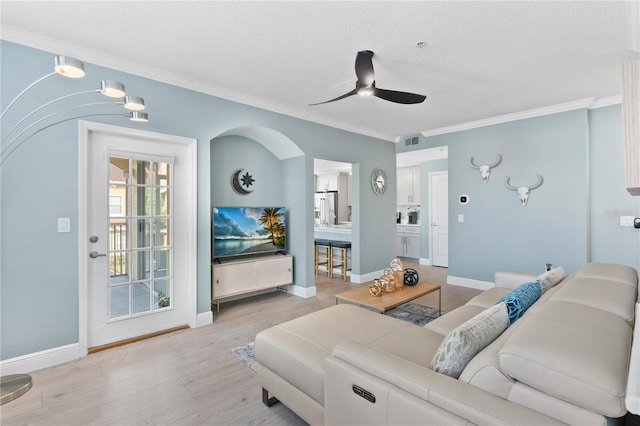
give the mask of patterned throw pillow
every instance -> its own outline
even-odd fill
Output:
[[[539,275],[537,279],[540,283],[541,288],[541,292],[543,293],[560,282],[564,277],[564,267],[557,267]]]
[[[540,296],[542,293],[540,281],[533,281],[519,286],[502,297],[497,303],[504,303],[508,309],[509,325],[514,323],[517,319],[521,317],[524,313]]]
[[[505,303],[500,303],[485,310],[459,326],[447,334],[431,361],[431,369],[454,378],[458,378],[470,360],[479,352],[499,336],[509,325],[509,318]]]

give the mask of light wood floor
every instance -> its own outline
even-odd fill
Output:
[[[280,403],[269,408],[263,405],[255,373],[230,354],[231,349],[252,342],[258,332],[276,324],[334,304],[334,294],[358,285],[320,276],[316,280],[317,297],[305,299],[294,296],[285,296],[282,292],[266,294],[222,304],[220,313],[215,315],[213,324],[195,329],[184,330],[96,353],[76,361],[32,373],[34,386],[26,395],[0,407],[2,426],[36,424],[47,425],[117,425],[164,424],[187,425],[197,424],[216,425],[305,425],[303,421]],[[448,311],[465,303],[480,291],[445,284],[447,269],[422,266],[405,262],[405,266],[419,269],[421,280],[442,284],[442,310]],[[437,293],[422,297],[420,302],[437,308]]]

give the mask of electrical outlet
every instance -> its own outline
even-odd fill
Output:
[[[630,227],[634,226],[634,217],[632,216],[620,216],[620,226],[626,227]]]
[[[58,218],[58,233],[67,233],[71,232],[70,225],[70,218]]]

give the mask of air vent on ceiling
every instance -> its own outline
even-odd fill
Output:
[[[406,138],[405,141],[405,146],[417,145],[419,142],[419,137],[417,136],[412,136],[414,137]]]

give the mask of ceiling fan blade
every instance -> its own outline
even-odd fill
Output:
[[[426,96],[412,93],[396,91],[374,88],[373,96],[392,102],[404,104],[415,104],[423,102],[426,98]]]
[[[355,70],[358,80],[358,86],[369,86],[374,82],[375,78],[374,70],[372,60],[373,54],[375,53],[369,50],[363,51],[358,51],[355,64]]]
[[[355,89],[347,93],[333,99],[328,100],[323,102],[311,104],[309,104],[309,106],[313,106],[323,104],[332,102],[343,99],[350,96],[357,94],[357,89]]]

